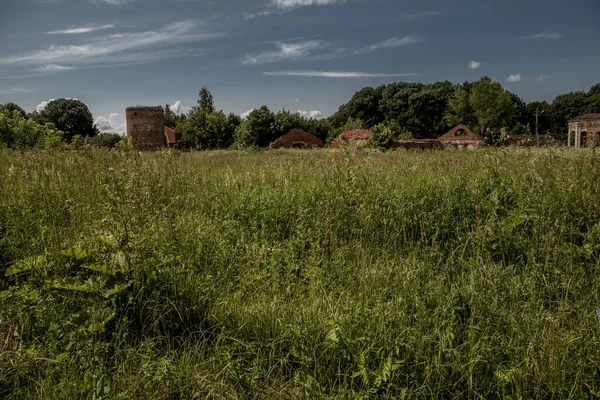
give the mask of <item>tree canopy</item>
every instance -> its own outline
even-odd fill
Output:
[[[51,123],[58,129],[63,132],[65,140],[70,141],[73,136],[80,135],[83,137],[93,137],[99,133],[94,121],[92,114],[87,105],[81,101],[73,99],[60,99],[49,102],[45,108],[39,113],[38,122],[42,124]]]

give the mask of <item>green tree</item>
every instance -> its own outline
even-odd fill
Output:
[[[199,93],[198,105],[200,110],[206,114],[211,113],[215,111],[213,94],[212,96],[211,92],[204,86]]]
[[[235,136],[235,142],[238,147],[248,148],[255,147],[266,147],[277,138],[277,134],[274,130],[275,116],[266,105],[251,112],[248,117],[247,120],[243,121],[236,131]]]
[[[478,133],[485,136],[490,136],[490,132],[498,132],[501,128],[510,126],[515,120],[516,112],[518,107],[512,95],[503,88],[499,83],[494,82],[489,77],[485,77],[473,83],[469,90],[465,87],[458,89],[449,103],[449,112],[446,116],[446,121],[451,125],[462,123],[469,125]]]
[[[170,105],[166,104],[164,108],[163,106],[164,112],[164,125],[170,128],[175,129],[177,125],[178,121],[178,117],[175,112],[173,112]]]
[[[63,132],[55,128],[54,124],[48,123],[42,125],[31,119],[25,118],[19,110],[15,110],[11,113],[6,109],[3,108],[0,112],[0,141],[4,146],[16,148],[22,148],[39,146],[44,148],[57,147],[63,143]]]
[[[370,145],[378,149],[382,150],[386,150],[391,148],[393,144],[394,140],[394,136],[392,131],[389,127],[384,124],[378,124],[371,128],[372,135],[369,141]]]
[[[49,102],[47,105],[39,114],[41,123],[52,123],[58,129],[64,133],[64,139],[70,142],[71,138],[75,135],[78,134],[84,137],[92,137],[100,133],[94,123],[93,116],[86,104],[78,100],[72,99],[59,99]]]
[[[10,102],[5,104],[2,107],[10,112],[10,115],[12,115],[13,111],[17,111],[21,114],[23,118],[27,118],[27,114],[25,110],[15,103]]]

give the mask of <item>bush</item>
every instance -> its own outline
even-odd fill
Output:
[[[386,150],[391,148],[394,140],[394,136],[392,130],[384,124],[379,124],[374,126],[371,130],[372,135],[369,141],[371,146],[381,150]]]

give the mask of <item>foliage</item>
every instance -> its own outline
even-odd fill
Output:
[[[117,133],[101,133],[93,138],[91,143],[97,146],[107,148],[114,148],[119,141],[123,139],[123,136]]]
[[[0,154],[0,398],[50,398],[278,398],[593,398],[600,389],[598,317],[600,276],[596,273],[600,257],[600,182],[599,155],[584,149],[485,149],[467,152],[188,152],[124,153],[90,147],[77,152],[1,150]]]
[[[326,142],[329,143],[346,131],[366,129],[365,124],[362,120],[349,117],[344,124],[335,129],[331,130],[328,137]]]
[[[275,116],[266,105],[264,105],[258,109],[253,110],[245,121],[242,121],[241,125],[236,129],[235,136],[235,140],[236,146],[242,148],[267,147],[273,141],[278,138],[277,134],[279,133],[274,130],[275,122]]]
[[[79,134],[83,137],[92,137],[100,133],[94,124],[94,120],[91,112],[86,104],[76,99],[61,99],[50,101],[43,110],[39,113],[38,122],[42,124],[51,123],[64,133],[64,137],[66,141],[70,142],[72,137]]]
[[[56,148],[63,144],[63,133],[55,128],[53,124],[49,123],[42,125],[33,120],[25,118],[20,111],[15,110],[11,113],[6,109],[0,109],[0,143],[6,147],[17,148],[25,148],[37,146],[44,148]]]
[[[449,125],[456,125],[463,123],[471,127],[489,142],[495,142],[494,137],[489,137],[491,132],[497,132],[504,127],[512,127],[519,122],[517,112],[520,108],[518,98],[505,90],[499,83],[493,81],[488,77],[484,77],[478,81],[471,84],[468,88],[462,87],[458,89],[449,104],[450,111],[445,117]]]
[[[204,86],[199,93],[198,106],[199,110],[205,114],[209,114],[215,111],[213,94],[212,96],[211,92]]]
[[[378,149],[382,150],[386,150],[391,148],[394,140],[394,135],[391,129],[387,126],[383,124],[378,124],[371,128],[372,135],[369,141],[370,145]]]
[[[23,118],[27,118],[27,114],[25,110],[15,103],[10,102],[3,105],[0,105],[0,109],[3,109],[9,112],[10,115],[12,115],[14,111],[18,111],[21,115]]]

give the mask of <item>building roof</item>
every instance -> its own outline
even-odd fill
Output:
[[[320,139],[313,135],[301,129],[293,129],[270,144],[270,148],[291,148],[294,144],[301,143],[305,144],[306,147],[319,148],[324,147],[324,142]]]
[[[347,131],[341,134],[336,138],[332,141],[331,146],[334,148],[339,148],[343,142],[345,144],[353,142],[366,142],[372,137],[372,133],[368,130],[363,130],[357,129],[353,130]]]
[[[588,120],[600,120],[600,113],[589,113],[577,117],[571,120],[571,121]]]
[[[177,141],[176,133],[175,130],[171,129],[170,127],[164,126],[164,133],[168,144],[175,144]]]
[[[532,147],[537,145],[537,139],[535,135],[529,134],[524,134],[522,135],[509,135],[507,139],[509,145],[513,145],[525,147]],[[553,136],[547,135],[539,135],[539,140],[540,146],[552,146],[557,144],[558,142]]]
[[[459,124],[454,128],[444,135],[437,140],[444,141],[482,141],[482,137],[474,133],[470,128],[463,124]],[[464,130],[467,135],[457,136],[457,134],[460,130]]]

